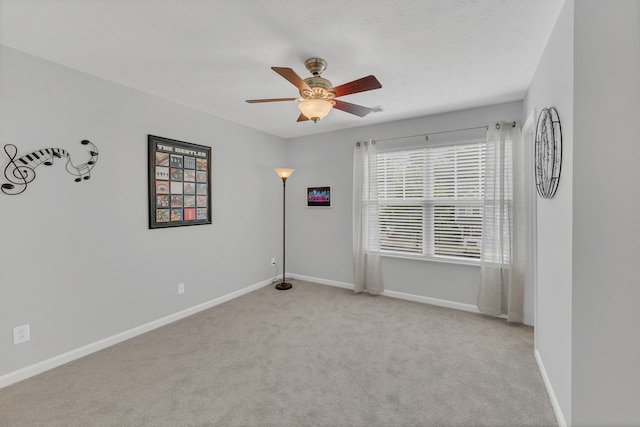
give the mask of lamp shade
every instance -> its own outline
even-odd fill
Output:
[[[286,179],[291,176],[295,169],[281,168],[277,168],[273,170],[277,173],[280,178]]]
[[[333,106],[333,102],[327,100],[321,99],[304,99],[298,103],[298,107],[303,115],[314,122],[314,123],[323,118],[330,112]]]

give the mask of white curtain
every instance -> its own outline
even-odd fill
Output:
[[[353,171],[353,252],[354,274],[354,292],[367,292],[371,294],[379,294],[383,292],[383,284],[381,264],[379,252],[378,204],[377,173],[377,153],[375,141],[358,142],[354,148]]]
[[[520,127],[514,123],[501,122],[489,125],[486,146],[486,165],[481,264],[481,279],[478,298],[478,308],[482,313],[495,316],[506,315],[508,322],[523,322],[524,285],[526,268],[526,213],[525,209],[523,148]]]

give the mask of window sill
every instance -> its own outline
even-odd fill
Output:
[[[472,259],[464,259],[449,257],[434,257],[418,255],[404,254],[399,254],[388,252],[381,251],[378,252],[381,257],[392,258],[406,259],[411,260],[431,262],[450,264],[473,266],[479,267],[481,264],[480,260]]]

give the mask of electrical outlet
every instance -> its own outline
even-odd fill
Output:
[[[183,283],[179,283],[178,286],[178,294],[184,294],[185,290],[185,284]]]
[[[271,258],[271,266],[276,266],[276,260],[275,258]]]
[[[13,344],[16,345],[30,340],[30,324],[23,325],[13,328]]]

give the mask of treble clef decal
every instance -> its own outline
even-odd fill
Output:
[[[79,182],[90,179],[91,175],[90,172],[97,162],[99,153],[97,148],[90,140],[82,140],[81,144],[90,146],[89,152],[90,156],[88,161],[77,166],[72,163],[70,155],[66,150],[59,148],[48,148],[35,151],[16,159],[17,155],[17,147],[12,144],[5,144],[4,150],[10,160],[4,170],[4,175],[8,183],[3,183],[0,187],[3,193],[10,195],[15,195],[20,194],[25,191],[29,183],[34,180],[36,175],[35,169],[42,164],[46,166],[52,166],[56,158],[60,159],[67,158],[65,167],[68,173],[75,176],[75,182]]]

